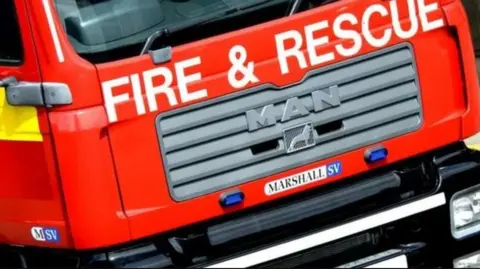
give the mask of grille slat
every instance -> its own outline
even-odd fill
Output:
[[[307,121],[312,121],[316,126],[347,117],[373,109],[381,107],[390,103],[394,103],[404,99],[410,98],[416,94],[416,89],[414,83],[410,83],[379,92],[345,103],[338,107],[322,111],[318,113],[311,113],[309,116],[295,119],[284,123],[279,123],[274,126],[264,129],[258,132],[244,132],[191,147],[168,154],[167,158],[167,162],[170,167],[174,168],[203,159],[210,158],[270,140],[282,137],[282,130],[290,126]]]
[[[326,144],[320,145],[313,148],[301,151],[293,156],[287,155],[261,162],[225,173],[204,179],[201,179],[188,184],[178,185],[174,186],[174,192],[177,197],[195,197],[204,194],[206,189],[213,189],[220,190],[238,184],[263,177],[289,169],[310,163],[313,158],[314,160],[327,158],[343,152],[347,152],[362,146],[367,141],[371,141],[384,140],[402,134],[397,130],[414,129],[419,125],[420,119],[417,115],[408,118],[388,124],[378,128],[373,128],[368,131],[339,139]]]
[[[320,137],[315,136],[316,144],[323,143],[332,139],[364,130],[386,123],[419,113],[420,107],[417,100],[413,99],[375,111],[350,118],[343,121],[343,129]],[[209,176],[229,170],[236,167],[240,167],[263,160],[266,155],[254,156],[249,148],[244,150],[205,161],[173,170],[171,174],[174,184],[181,184],[200,178]],[[279,138],[279,147],[274,151],[267,152],[269,158],[279,156],[283,154],[285,147],[283,140]]]
[[[409,63],[412,56],[410,51],[405,49],[367,59],[358,59],[356,65],[348,65],[317,74],[315,80],[308,79],[297,85],[287,88],[281,89],[265,86],[270,90],[264,91],[259,89],[243,96],[241,103],[236,99],[226,100],[213,106],[191,106],[192,110],[188,112],[176,114],[176,116],[164,118],[160,123],[160,128],[164,135],[199,126],[224,118],[233,116],[254,108],[260,107],[264,104],[265,100],[269,100],[269,103],[276,103],[286,99],[292,95],[299,96],[318,89],[326,88],[331,85],[342,84],[363,77],[383,72]],[[217,99],[222,101],[222,98]]]
[[[282,89],[275,89],[268,86],[244,91],[240,93],[197,104],[187,108],[161,114],[157,119],[157,127],[165,169],[172,196],[178,201],[189,199],[313,162],[416,130],[422,125],[422,109],[413,54],[410,45],[402,45],[355,59],[313,72],[301,83]],[[283,140],[283,130],[310,121],[321,135],[314,131],[315,146],[288,155],[285,150],[286,146]],[[262,107],[273,103],[277,116],[277,124],[249,132],[245,114],[249,110],[261,111]],[[336,86],[340,100],[340,106],[328,106],[323,110],[314,112],[312,92],[321,91],[328,93],[331,86]],[[298,97],[311,113],[284,122],[280,120],[287,98]],[[251,149],[263,143],[270,143],[264,152]],[[322,133],[325,126],[335,122],[337,127]]]
[[[169,152],[211,140],[217,139],[224,136],[247,130],[247,122],[244,115],[239,115],[222,121],[209,124],[193,129],[173,135],[168,135],[164,136],[164,144],[166,152]],[[342,102],[384,89],[408,81],[413,81],[415,74],[412,66],[405,66],[400,68],[383,73],[354,82],[344,84],[339,86],[340,97]],[[303,96],[302,100],[311,110],[313,105],[311,98],[307,96]],[[284,103],[277,103],[276,107],[281,111],[284,107]]]

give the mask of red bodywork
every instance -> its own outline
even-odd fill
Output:
[[[45,3],[53,10],[53,1],[32,1],[16,0],[24,45],[27,49],[24,66],[17,68],[0,67],[0,76],[15,75],[20,80],[68,83],[73,95],[74,104],[47,111],[38,109],[44,142],[14,142],[0,141],[1,160],[0,165],[0,243],[61,248],[92,249],[114,245],[149,236],[219,216],[227,213],[218,203],[219,194],[225,190],[183,202],[176,202],[171,198],[166,181],[154,123],[158,113],[195,103],[183,103],[171,108],[164,95],[157,96],[159,110],[137,116],[133,99],[117,106],[118,121],[109,124],[103,102],[101,82],[142,72],[156,67],[148,55],[140,56],[96,66],[82,59],[72,48],[59,23],[55,23],[61,51],[55,50],[54,36],[45,12]],[[423,127],[413,133],[383,142],[390,152],[388,160],[377,166],[396,162],[468,137],[476,133],[480,123],[478,85],[467,17],[460,1],[448,0],[439,2],[442,8],[429,14],[429,20],[443,18],[446,26],[429,32],[420,31],[409,40],[415,51],[424,111]],[[320,18],[331,21],[341,13],[350,12],[360,17],[367,7],[375,3],[387,6],[389,1],[371,0],[344,0],[292,16],[253,27],[180,46],[174,48],[172,61],[164,65],[174,72],[174,63],[189,58],[201,56],[202,82],[189,85],[191,91],[208,88],[208,97],[194,102],[200,102],[242,90],[231,88],[226,78],[229,67],[228,50],[237,43],[248,49],[248,60],[257,62],[255,72],[261,81],[283,86],[300,80],[309,71],[322,65],[301,69],[294,60],[289,63],[292,72],[283,76],[280,72],[276,56],[274,35],[292,28],[302,32],[305,25],[317,22]],[[363,157],[365,147],[351,152],[237,186],[244,192],[247,198],[241,206],[228,210],[233,211],[254,206],[373,169],[365,163]],[[284,192],[274,196],[265,196],[264,183],[337,160],[343,163],[343,173],[333,178]],[[57,227],[61,240],[56,244],[38,242],[32,238],[30,230],[34,226]],[[375,35],[380,35],[386,27],[391,27],[388,17],[374,15],[370,27]],[[321,33],[330,37],[330,44],[316,48],[318,52],[334,51],[332,47],[342,41],[348,47],[348,41],[337,40],[330,28]],[[398,1],[402,22],[407,27],[409,23],[406,1]],[[364,42],[359,55],[379,50]],[[114,89],[116,94],[133,92],[130,85]],[[394,35],[386,47],[406,41]],[[347,59],[336,54],[336,62]],[[192,67],[191,72],[199,72],[199,67]],[[360,23],[351,27],[360,31]],[[53,11],[53,22],[59,19]]]

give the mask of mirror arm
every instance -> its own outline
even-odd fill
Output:
[[[15,77],[11,76],[0,80],[0,87],[7,87],[14,84],[18,84],[18,80]]]

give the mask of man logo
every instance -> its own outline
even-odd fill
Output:
[[[306,97],[312,100],[313,105],[307,105],[298,97],[294,97],[287,99],[282,109],[280,105],[269,104],[263,107],[259,113],[260,110],[254,109],[246,112],[246,117],[249,131],[251,132],[263,128],[277,124],[277,121],[284,122],[309,115],[311,111],[319,112],[329,108],[339,106],[341,101],[338,86],[332,86],[328,89],[328,93],[324,90],[319,90],[312,92],[310,96]]]
[[[315,142],[313,130],[313,123],[307,123],[301,125],[292,127],[283,131],[283,134],[287,153],[291,153],[314,146],[316,144]]]
[[[34,228],[31,228],[31,234],[33,238],[37,241],[44,242],[51,242],[55,243],[60,241],[59,238],[59,234],[57,229],[55,228],[54,228],[32,227]]]

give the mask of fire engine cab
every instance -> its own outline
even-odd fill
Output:
[[[480,131],[480,99],[472,38],[465,6],[458,0],[37,0],[1,0],[0,13],[0,266],[19,267],[131,268],[205,267],[210,268],[252,267],[470,267],[480,265],[480,153],[467,148],[463,140]]]

